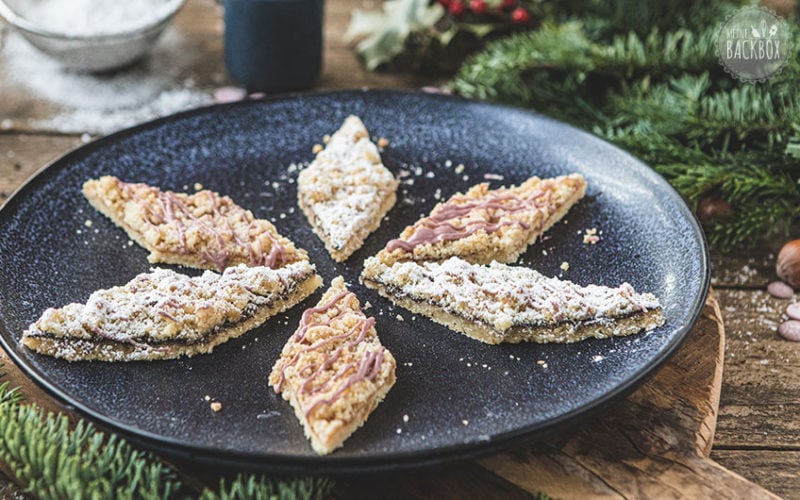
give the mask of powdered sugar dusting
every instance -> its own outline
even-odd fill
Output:
[[[315,215],[329,245],[338,250],[343,248],[354,233],[364,226],[369,226],[374,219],[383,215],[378,212],[385,197],[396,189],[397,182],[392,174],[383,166],[377,147],[369,139],[367,131],[360,119],[350,115],[309,167],[301,172],[298,179],[300,195],[305,198],[307,208]]]
[[[569,281],[546,277],[530,268],[503,265],[495,262],[487,266],[475,265],[455,257],[442,262],[399,262],[390,267],[383,264],[374,256],[365,262],[365,276],[391,288],[395,293],[436,304],[453,313],[472,318],[492,326],[499,331],[506,331],[515,326],[524,325],[546,326],[555,322],[599,320],[618,317],[659,308],[661,304],[653,294],[637,294],[628,282],[614,288],[595,285],[581,286]]]
[[[80,133],[105,134],[162,116],[214,102],[211,92],[193,88],[192,82],[178,78],[192,65],[195,51],[191,50],[189,42],[173,29],[168,29],[145,61],[124,70],[106,75],[91,75],[65,69],[56,61],[32,47],[19,34],[12,32],[8,34],[5,46],[0,53],[8,80],[27,89],[33,95],[52,104],[57,110],[50,119],[32,120],[29,126],[66,133]]]
[[[30,0],[13,2],[19,15],[51,31],[67,35],[87,36],[109,35],[128,32],[155,24],[175,10],[182,0],[141,0],[129,1],[109,0]]]
[[[71,303],[60,309],[50,308],[23,333],[25,337],[46,336],[66,340],[62,355],[69,360],[69,342],[107,340],[135,345],[141,358],[146,357],[150,349],[159,349],[158,344],[169,341],[190,344],[201,342],[225,324],[234,324],[251,316],[257,308],[272,303],[314,272],[314,266],[304,260],[277,270],[266,267],[248,267],[244,265],[228,268],[221,274],[208,271],[197,277],[191,277],[166,269],[159,269],[139,275],[125,285],[97,291],[91,294],[86,304]]]

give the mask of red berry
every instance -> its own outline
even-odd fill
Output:
[[[455,16],[459,16],[462,15],[465,9],[465,4],[460,0],[452,0],[448,9],[451,14]]]
[[[487,5],[485,0],[470,0],[470,8],[472,12],[478,15],[485,14],[487,11]]]
[[[518,7],[512,11],[511,15],[513,22],[520,24],[524,24],[530,22],[530,15],[527,10],[522,7]]]

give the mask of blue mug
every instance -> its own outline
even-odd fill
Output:
[[[277,93],[311,88],[318,82],[322,65],[324,2],[320,0],[225,0],[224,54],[226,67],[231,78],[244,86],[248,92]]]

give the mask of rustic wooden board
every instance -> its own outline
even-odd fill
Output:
[[[621,401],[569,431],[558,432],[540,442],[480,460],[481,471],[470,464],[457,468],[443,468],[435,472],[435,480],[430,479],[431,471],[420,474],[404,473],[382,478],[348,483],[349,492],[365,493],[380,484],[395,497],[439,498],[445,495],[458,498],[476,495],[515,498],[526,492],[532,494],[543,492],[557,498],[648,498],[775,497],[771,493],[719,465],[709,458],[713,441],[721,385],[725,337],[718,305],[712,293],[705,307],[701,318],[683,346],[665,365],[642,386]],[[521,491],[509,489],[513,484]]]
[[[22,183],[43,167],[68,151],[81,144],[80,140],[76,138],[52,136],[22,135],[0,134],[0,205],[4,202]]]
[[[768,496],[768,492],[716,464],[708,458],[714,437],[717,407],[722,377],[722,366],[725,338],[718,306],[712,294],[704,309],[703,315],[686,342],[671,360],[643,386],[608,411],[586,422],[571,437],[555,436],[547,440],[545,448],[522,450],[484,460],[483,465],[516,484],[529,484],[557,497],[593,496],[612,497],[705,497]],[[548,470],[546,480],[538,479],[535,470]]]
[[[785,450],[716,450],[712,452],[711,458],[721,465],[738,471],[749,480],[761,484],[772,484],[771,491],[787,499],[800,497],[800,486],[797,479],[798,473],[797,465],[800,461],[800,450],[791,451]]]
[[[763,293],[764,285],[775,279],[774,258],[783,241],[775,240],[760,243],[755,251],[741,251],[728,255],[712,254],[712,280],[721,304],[726,327],[727,347],[714,456],[724,465],[782,495],[800,498],[800,444],[797,437],[800,418],[800,363],[797,344],[781,340],[774,330],[785,303],[770,298]],[[80,144],[79,136],[60,136],[45,128],[27,126],[33,120],[50,118],[56,111],[52,105],[16,84],[0,63],[0,120],[13,119],[11,130],[0,129],[0,203],[34,172],[53,159]],[[375,8],[381,3],[370,0],[326,0],[325,60],[320,89],[373,87],[392,88],[416,88],[438,83],[418,76],[363,72],[343,37],[353,8]],[[185,46],[196,62],[174,78],[193,81],[197,88],[213,91],[217,87],[230,84],[222,65],[220,8],[216,0],[190,0],[177,19],[176,28],[185,39]],[[513,495],[525,491],[509,489],[510,482],[473,463],[459,477],[467,486],[459,490],[452,490],[453,480],[437,481],[437,472],[425,473],[415,487],[430,488],[444,496],[449,492],[486,496],[484,486]],[[539,475],[550,474],[555,478],[564,478],[560,468],[572,467],[570,460],[563,458],[549,462],[555,473],[540,463]],[[772,4],[786,14],[794,0],[773,0]],[[448,477],[458,477],[458,469],[447,468]],[[35,401],[35,387],[25,388]],[[576,475],[583,469],[574,468]]]

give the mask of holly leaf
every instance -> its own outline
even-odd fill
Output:
[[[439,4],[428,5],[428,0],[386,0],[383,5],[382,12],[355,10],[352,15],[350,25],[344,39],[349,42],[361,39],[356,48],[357,53],[362,57],[367,68],[373,70],[383,63],[388,62],[401,52],[410,33],[419,30],[431,29],[445,14],[444,8]]]
[[[470,33],[480,39],[484,38],[491,33],[503,28],[502,24],[496,23],[454,23],[450,28],[445,31],[436,33],[435,37],[441,45],[445,46],[449,44],[457,34],[464,32]]]

